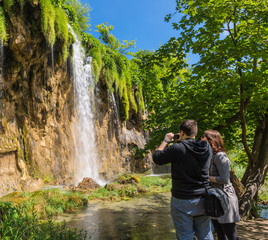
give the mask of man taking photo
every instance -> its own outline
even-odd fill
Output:
[[[209,144],[205,141],[196,141],[195,139],[198,130],[196,120],[186,120],[179,125],[180,132],[179,135],[180,137],[178,142],[168,146],[170,142],[174,141],[174,133],[167,133],[163,141],[153,155],[153,160],[156,164],[161,165],[171,163],[171,167],[172,187],[171,191],[172,195],[171,200],[171,214],[176,230],[177,239],[182,240],[193,240],[194,233],[199,240],[213,240],[213,237],[210,226],[210,217],[207,216],[205,212],[204,199],[202,196],[205,191],[204,185],[209,186],[209,168],[212,155],[212,150]]]

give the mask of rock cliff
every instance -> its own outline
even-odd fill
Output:
[[[66,62],[62,62],[59,55],[60,41],[56,42],[53,48],[49,47],[42,33],[40,25],[40,7],[33,1],[26,3],[22,11],[18,11],[13,14],[6,15],[6,24],[9,37],[8,41],[0,50],[3,55],[0,80],[0,190],[0,196],[15,191],[30,190],[47,182],[58,184],[73,184],[75,159],[74,130],[71,126],[75,122],[74,95],[72,72],[72,58],[71,53]],[[144,133],[141,127],[142,117],[135,113],[131,114],[129,119],[124,125],[122,122],[116,123],[114,110],[104,85],[99,81],[95,88],[94,110],[95,114],[96,143],[100,173],[105,179],[109,179],[119,172],[132,171],[144,171],[150,168],[150,160],[148,156],[143,159],[135,159],[133,150],[137,147],[143,148],[145,143]],[[73,52],[70,46],[69,53]]]

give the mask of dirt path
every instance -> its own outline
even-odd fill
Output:
[[[239,237],[239,240],[268,240],[268,219],[255,219],[257,220],[252,220],[242,221],[237,224],[237,228]]]

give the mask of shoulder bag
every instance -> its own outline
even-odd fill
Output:
[[[216,188],[215,189],[211,184],[211,182],[208,187],[206,185],[202,176],[200,167],[198,162],[196,158],[193,156],[196,160],[198,164],[199,168],[199,175],[203,185],[205,189],[204,197],[205,199],[205,207],[206,213],[208,216],[215,217],[219,217],[223,216],[226,211],[228,210],[229,200],[227,195],[223,190]]]

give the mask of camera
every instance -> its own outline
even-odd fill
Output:
[[[174,134],[174,135],[173,139],[176,140],[177,140],[181,137],[180,136],[179,134]]]

